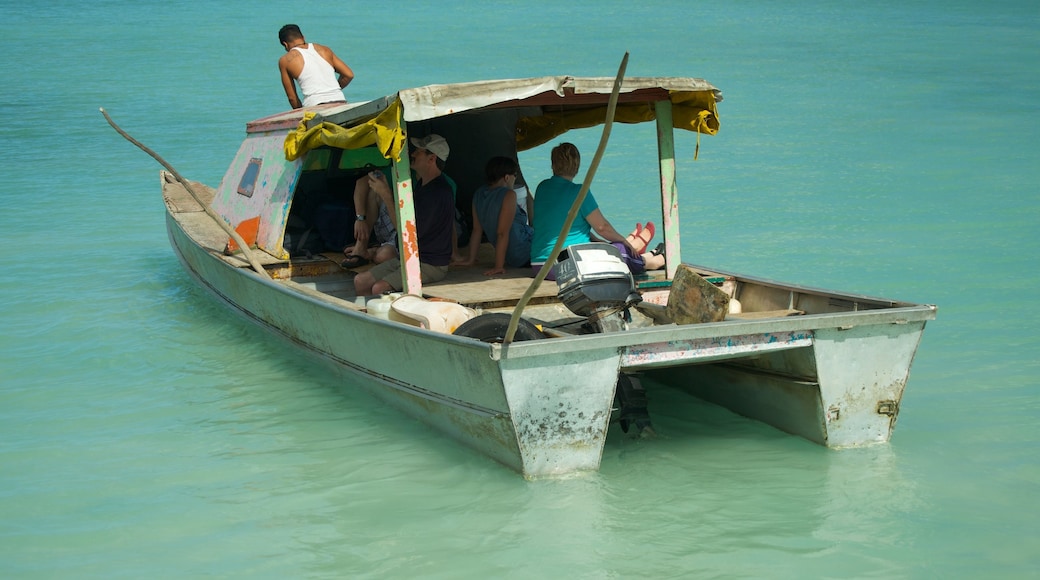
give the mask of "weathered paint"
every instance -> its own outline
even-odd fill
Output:
[[[395,190],[397,206],[397,228],[399,241],[402,281],[402,288],[405,293],[418,295],[422,294],[421,274],[414,206],[414,190],[410,167],[410,160],[408,155],[402,154],[401,159],[394,162],[392,174],[396,184]],[[402,120],[402,128],[408,130]]]
[[[661,327],[630,332],[512,343],[509,357],[500,356],[501,346],[435,333],[361,314],[348,303],[317,292],[303,292],[292,281],[266,280],[247,269],[234,267],[193,242],[172,218],[167,218],[174,246],[189,272],[233,308],[305,349],[335,362],[337,367],[366,377],[377,395],[451,436],[532,478],[598,469],[618,370],[676,371],[686,381],[700,380],[734,410],[830,446],[863,444],[887,437],[912,355],[926,320],[934,317],[934,310],[918,307],[746,322]],[[753,369],[743,371],[745,389],[711,380],[710,369],[738,368],[710,362],[760,358],[780,351],[823,359],[823,396],[817,384]],[[863,356],[859,348],[880,348],[878,355],[863,358],[874,366],[849,382],[840,377],[842,362]],[[889,365],[892,379],[875,400],[863,393],[871,384],[861,382]],[[747,329],[799,324],[823,330],[826,344],[817,345],[811,328],[747,333]],[[872,415],[880,422],[865,429],[847,428]],[[918,321],[894,325],[883,321],[920,316]],[[824,419],[819,406],[838,409]]]
[[[605,348],[577,354],[562,350],[545,358],[505,359],[501,364],[503,381],[519,448],[523,461],[523,475],[530,479],[598,469],[607,432],[619,367],[619,357],[616,349]]]
[[[898,405],[904,391],[913,359],[924,329],[924,322],[915,323],[880,325],[871,327],[829,328],[818,330],[814,350],[818,372],[822,407],[826,410],[827,445],[831,447],[858,446],[866,443],[888,441],[896,420]]]
[[[785,357],[734,358],[733,364],[681,365],[650,371],[651,376],[732,411],[831,448],[854,447],[886,442],[890,439],[915,352],[922,336],[925,320],[903,324],[891,323],[855,325],[847,328],[826,326],[815,330],[812,347],[785,351]]]
[[[236,226],[235,230],[246,244],[250,247],[256,243],[260,222],[259,215],[243,221]],[[228,252],[235,252],[238,248],[238,244],[232,239],[230,239],[227,248]]]
[[[621,360],[622,367],[628,369],[649,368],[682,364],[695,363],[754,355],[772,351],[811,346],[813,342],[812,332],[796,331],[792,332],[766,333],[740,336],[724,336],[633,345],[624,350]]]
[[[655,103],[661,193],[662,223],[662,232],[665,242],[666,277],[672,280],[681,261],[679,211],[678,206],[678,195],[675,177],[675,161],[672,110],[671,101],[663,100]]]
[[[282,258],[288,258],[282,246],[285,225],[289,212],[291,196],[303,167],[303,160],[286,161],[283,151],[285,132],[248,134],[217,189],[211,207],[234,227],[252,218],[259,217],[256,239],[256,246]],[[239,194],[237,190],[242,177],[252,159],[262,159],[253,193],[249,197]]]

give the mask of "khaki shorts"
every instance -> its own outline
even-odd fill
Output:
[[[385,262],[378,264],[368,271],[377,281],[381,280],[389,284],[394,290],[399,291],[403,288],[401,272],[401,265],[399,259],[392,259]],[[420,262],[421,283],[430,283],[437,282],[444,279],[447,275],[449,270],[449,266],[434,266],[426,263]]]

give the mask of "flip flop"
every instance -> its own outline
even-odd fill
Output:
[[[369,260],[364,257],[356,255],[350,255],[344,260],[340,263],[340,266],[346,269],[351,269],[360,267],[368,264]]]

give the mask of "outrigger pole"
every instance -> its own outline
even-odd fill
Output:
[[[254,270],[263,277],[270,278],[269,274],[257,260],[242,237],[218,214],[207,204],[203,202],[188,182],[169,164],[155,152],[131,136],[117,125],[111,118],[105,109],[101,106],[100,111],[113,129],[130,142],[152,157],[171,173],[206,213],[210,217],[235,241]]]

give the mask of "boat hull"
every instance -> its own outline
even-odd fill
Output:
[[[602,348],[538,357],[501,357],[501,350],[480,341],[436,333],[372,316],[353,308],[351,304],[283,281],[267,279],[248,269],[232,266],[210,250],[200,246],[184,230],[171,214],[166,223],[171,243],[184,267],[198,282],[232,310],[352,375],[360,384],[382,400],[531,478],[599,469],[620,358],[617,348]],[[513,352],[523,351],[524,343],[514,343]]]
[[[894,428],[913,357],[922,336],[925,322],[864,326],[848,328],[821,328],[813,331],[811,345],[770,355],[699,366],[681,366],[650,372],[652,377],[745,416],[832,448],[852,447],[887,442]]]
[[[532,479],[595,470],[600,467],[619,372],[641,373],[791,433],[832,448],[855,447],[889,440],[913,358],[927,320],[934,318],[934,306],[916,306],[757,320],[685,325],[669,324],[615,333],[573,336],[500,345],[430,331],[368,315],[352,303],[286,280],[270,279],[222,259],[219,253],[196,242],[173,214],[168,214],[167,226],[172,245],[188,272],[231,309],[351,375],[350,384],[362,386],[389,404]]]
[[[380,99],[288,111],[246,124],[246,137],[216,190],[199,184],[200,197],[175,172],[160,174],[171,242],[180,260],[195,279],[234,311],[350,375],[349,384],[364,387],[396,407],[531,478],[598,470],[619,383],[618,401],[642,401],[644,393],[631,378],[642,373],[828,447],[850,447],[889,440],[911,364],[926,322],[935,318],[936,307],[796,286],[683,263],[681,251],[674,129],[709,135],[717,133],[720,91],[702,79],[683,77],[623,77],[615,78],[557,76],[434,85],[398,90]],[[592,312],[575,317],[553,285],[531,284],[526,268],[489,278],[472,268],[455,269],[446,281],[424,285],[420,275],[417,216],[407,135],[438,134],[453,144],[443,169],[464,196],[485,183],[487,154],[510,156],[548,142],[570,130],[604,123],[604,144],[612,122],[645,123],[656,141],[662,265],[639,281],[625,280],[640,296],[624,295],[625,319],[582,292],[569,295]],[[442,332],[427,318],[425,327],[379,318],[357,304],[350,278],[330,259],[291,260],[290,254],[310,251],[300,245],[317,231],[323,249],[342,249],[342,231],[323,231],[323,224],[349,225],[358,216],[355,185],[375,167],[391,180],[398,249],[402,264],[401,287],[425,308],[427,297],[498,314],[523,303],[528,321],[541,323],[543,336],[503,345]],[[230,237],[250,255],[248,262],[225,254]],[[589,262],[587,275],[605,273],[598,258]],[[464,197],[456,201],[462,211],[473,205]]]

